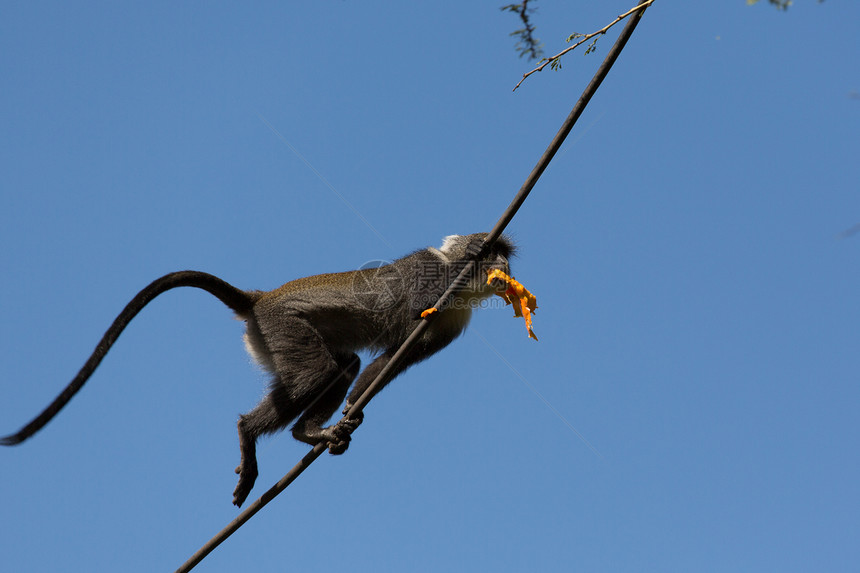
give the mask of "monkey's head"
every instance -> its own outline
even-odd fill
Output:
[[[509,236],[501,235],[490,249],[488,253],[479,260],[474,274],[470,277],[469,284],[464,290],[468,293],[479,298],[484,298],[489,296],[500,289],[504,290],[505,286],[503,283],[487,285],[487,272],[493,270],[499,270],[510,276],[510,268],[509,259],[515,255],[516,248]],[[438,250],[448,262],[456,264],[472,259],[478,253],[488,233],[476,233],[468,235],[451,235],[444,238],[443,243]]]

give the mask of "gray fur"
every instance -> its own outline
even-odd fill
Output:
[[[347,399],[344,413],[358,399],[417,325],[420,311],[432,306],[463,266],[469,245],[480,245],[486,235],[482,233],[465,236],[448,236],[440,249],[430,248],[418,251],[381,268],[315,276],[291,282],[262,295],[245,318],[247,322],[246,344],[255,360],[271,374],[270,392],[256,408],[241,417],[238,424],[242,461],[236,471],[240,477],[234,496],[234,503],[240,506],[250,491],[257,476],[254,444],[259,436],[281,430],[298,417],[292,429],[294,438],[310,444],[327,443],[331,453],[342,454],[349,446],[350,435],[361,420],[345,420],[328,427],[323,427],[342,402],[359,369],[358,350],[381,352],[359,376]],[[494,288],[486,285],[486,273],[478,271],[458,297],[433,322],[415,348],[395,372],[394,376],[445,347],[464,331],[469,321],[474,303],[493,294]],[[501,238],[484,261],[484,268],[498,268],[509,274],[508,259],[514,248],[507,238]],[[440,283],[427,287],[434,277],[427,274],[440,273]]]
[[[245,345],[252,357],[271,376],[268,393],[254,409],[239,418],[238,427],[241,457],[233,503],[239,507],[249,495],[257,476],[256,441],[260,436],[280,431],[291,423],[294,438],[310,444],[325,443],[333,455],[346,452],[352,432],[362,419],[345,419],[329,427],[324,426],[347,397],[345,412],[361,396],[420,321],[420,312],[434,305],[467,262],[478,253],[487,234],[478,234],[446,237],[441,247],[423,249],[379,268],[313,276],[292,281],[270,292],[242,291],[215,276],[196,271],[179,271],[155,280],[132,299],[115,320],[81,370],[54,401],[18,432],[0,439],[0,445],[18,445],[44,427],[84,385],[129,322],[158,295],[176,287],[189,286],[209,291],[246,321]],[[448,345],[465,330],[476,302],[492,295],[497,285],[487,286],[485,270],[496,268],[510,274],[508,259],[515,249],[509,239],[501,237],[479,264],[460,292],[439,314],[390,378]],[[356,352],[364,349],[379,353],[359,376],[360,362]]]

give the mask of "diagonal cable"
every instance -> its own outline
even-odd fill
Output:
[[[459,286],[466,283],[478,260],[486,254],[515,215],[560,147],[625,46],[646,9],[642,9],[632,14],[627,23],[601,65],[544,153],[509,206],[488,235],[479,253],[463,269],[434,306],[438,310],[448,303]],[[203,546],[175,572],[187,573],[255,514],[285,489],[314,461],[326,450],[327,446],[321,442],[301,459],[285,476]],[[418,325],[364,393],[355,403],[344,417],[351,418],[358,416],[364,407],[381,387],[390,380],[392,372],[416,343],[440,312],[429,313]],[[647,4],[650,0],[644,0],[636,5]]]

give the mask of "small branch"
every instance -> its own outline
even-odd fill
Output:
[[[523,0],[522,4],[511,4],[501,7],[501,10],[516,13],[522,22],[523,28],[514,31],[510,35],[519,37],[516,47],[521,57],[528,55],[529,59],[536,60],[542,55],[542,51],[540,42],[534,35],[535,27],[531,22],[529,16],[529,12],[534,12],[535,8],[529,8],[528,4],[530,0]]]
[[[589,40],[598,36],[603,35],[611,28],[624,19],[637,12],[644,10],[652,4],[655,0],[644,0],[642,3],[623,14],[619,15],[616,19],[601,29],[592,33],[581,36],[580,40],[560,52],[554,56],[548,58],[540,65],[528,72],[524,74],[522,78],[513,89],[514,92],[530,75],[543,70],[546,66],[558,61],[563,56]],[[569,40],[577,36],[575,33]]]

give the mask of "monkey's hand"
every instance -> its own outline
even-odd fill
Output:
[[[362,422],[364,417],[363,412],[360,412],[356,417],[348,418],[343,418],[330,428],[337,438],[337,441],[331,441],[328,446],[329,452],[333,455],[339,455],[344,453],[348,448],[351,439],[351,435]],[[350,409],[348,407],[344,409],[344,415]]]
[[[477,259],[484,242],[483,238],[478,237],[470,241],[465,250],[466,259]]]

